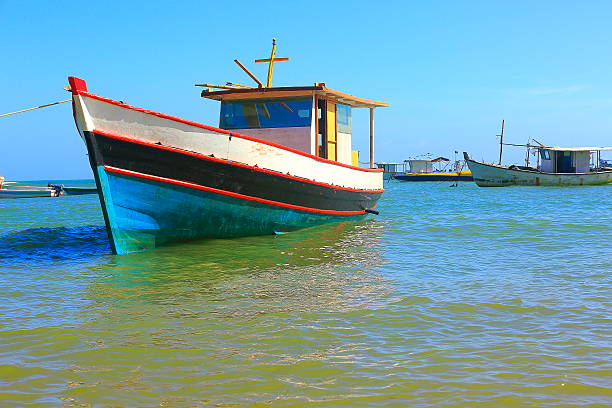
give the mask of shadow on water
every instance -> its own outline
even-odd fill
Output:
[[[350,260],[352,251],[358,247],[367,250],[377,245],[380,225],[367,221],[329,224],[281,235],[193,241],[159,247],[154,250],[122,256],[110,256],[111,250],[104,226],[49,227],[31,228],[0,235],[0,258],[3,262],[28,263],[32,261],[51,262],[87,259],[91,257],[107,255],[100,259],[95,268],[123,273],[128,271],[132,274],[147,273],[167,273],[173,276],[184,269],[206,271],[213,273],[236,273],[283,265],[300,266],[329,262],[340,263]]]
[[[281,235],[194,241],[160,247],[150,251],[106,258],[107,262],[96,267],[106,272],[127,277],[143,275],[151,276],[166,276],[176,279],[184,275],[192,279],[194,274],[203,276],[230,275],[254,272],[279,267],[300,267],[324,264],[343,264],[353,262],[375,262],[379,257],[376,248],[378,244],[380,227],[370,222],[347,222],[316,227]]]
[[[54,227],[32,228],[6,234],[0,236],[0,258],[4,264],[8,263],[51,262],[71,260],[81,260],[92,256],[107,255],[111,252],[105,228],[101,226],[79,226],[77,227]]]
[[[380,249],[381,223],[366,221],[332,224],[276,236],[247,237],[236,239],[219,239],[185,243],[158,248],[154,251],[102,258],[106,261],[88,267],[88,276],[98,276],[92,281],[88,291],[90,300],[104,303],[111,302],[119,308],[118,302],[124,304],[166,302],[181,304],[197,299],[208,301],[239,297],[243,299],[288,298],[304,303],[318,298],[318,302],[327,297],[328,301],[340,302],[348,286],[370,284],[379,278],[371,272],[385,262]]]

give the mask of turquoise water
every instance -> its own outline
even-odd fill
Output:
[[[96,195],[0,201],[0,396],[1,406],[68,407],[297,407],[301,406],[522,407],[604,407],[612,404],[611,323],[612,215],[609,186],[566,188],[524,187],[485,189],[466,183],[451,189],[448,183],[389,183],[379,206],[381,215],[363,222],[338,224],[277,236],[194,242],[121,257],[111,256]]]

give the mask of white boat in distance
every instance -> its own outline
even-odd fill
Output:
[[[0,199],[28,198],[49,197],[58,197],[63,194],[61,188],[55,187],[32,186],[18,185],[12,186],[5,186],[0,188]]]
[[[612,168],[604,167],[600,158],[600,151],[612,151],[612,147],[580,147],[570,148],[526,145],[529,149],[537,150],[539,163],[537,167],[519,166],[514,165],[508,166],[479,162],[471,159],[466,151],[464,157],[471,171],[476,184],[481,187],[496,187],[516,185],[535,186],[566,186],[607,184],[612,182]],[[596,159],[591,167],[591,153],[595,153]]]

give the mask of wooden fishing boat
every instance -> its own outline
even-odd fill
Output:
[[[483,187],[493,187],[517,185],[534,186],[561,186],[594,185],[606,184],[612,182],[612,170],[598,165],[591,166],[591,154],[594,153],[599,156],[599,152],[612,149],[608,147],[584,147],[568,148],[540,146],[524,145],[531,149],[535,149],[541,162],[537,167],[510,165],[512,166],[503,166],[499,164],[488,164],[470,159],[468,153],[463,153],[477,185]]]
[[[388,104],[356,97],[330,89],[322,83],[300,87],[271,87],[274,62],[285,60],[275,57],[275,43],[270,58],[255,62],[268,62],[268,79],[266,87],[236,59],[237,64],[258,83],[257,87],[231,84],[227,86],[207,85],[201,96],[221,102],[220,125],[215,127],[140,108],[90,93],[83,79],[69,77],[77,128],[87,147],[113,252],[119,254],[147,250],[166,243],[203,238],[232,237],[280,233],[331,222],[361,219],[369,213],[376,213],[375,206],[383,191],[382,170],[373,168],[373,110]],[[351,108],[370,108],[370,168],[359,168],[356,155],[351,149]]]
[[[392,177],[397,180],[413,182],[446,181],[454,182],[463,181],[473,181],[471,171],[463,169],[465,163],[455,160],[450,170],[448,169],[449,159],[443,157],[439,157],[431,160],[415,159],[404,160],[408,167],[408,169],[401,173],[392,174]]]

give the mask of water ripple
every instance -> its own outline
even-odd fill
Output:
[[[606,196],[608,186],[570,189],[548,188],[480,189],[468,183],[452,189],[446,183],[390,183],[379,207],[382,215],[366,222],[337,224],[278,236],[192,242],[121,257],[111,256],[95,199],[64,200],[27,202],[27,211],[11,203],[0,206],[0,297],[0,398],[10,406],[70,407],[195,406],[278,406],[545,407],[608,407],[612,399],[611,328],[612,255],[608,238],[612,232],[612,213]]]

